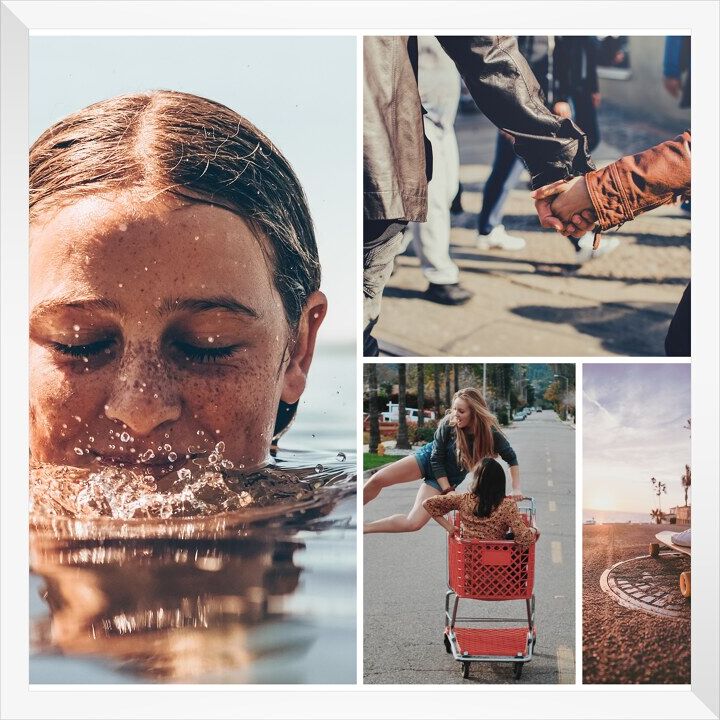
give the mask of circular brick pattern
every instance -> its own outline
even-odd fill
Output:
[[[690,601],[681,595],[679,587],[679,577],[682,572],[690,570],[690,559],[679,553],[662,553],[656,558],[642,556],[617,563],[603,573],[600,580],[602,590],[623,606],[661,616],[690,619]]]

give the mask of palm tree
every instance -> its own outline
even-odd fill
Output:
[[[445,364],[445,402],[446,410],[450,408],[451,402],[451,381],[450,377],[451,371],[451,364]]]
[[[654,508],[650,513],[651,518],[658,524],[661,524],[664,516],[664,514],[660,508]]]
[[[684,498],[685,506],[689,505],[688,504],[688,492],[691,486],[691,470],[689,465],[685,463],[685,471],[681,478],[681,482],[684,492]]]
[[[651,482],[653,486],[654,490],[654,494],[658,497],[659,509],[662,514],[661,505],[661,494],[665,493],[667,492],[665,483],[656,479],[655,477],[651,477]]]
[[[460,365],[455,364],[457,365],[454,365],[454,392],[456,393],[458,392],[460,388],[459,377]]]
[[[424,364],[417,364],[417,394],[418,416],[417,426],[421,429],[424,425],[424,387],[425,381],[424,368]]]
[[[378,447],[380,440],[379,416],[378,399],[378,383],[377,366],[374,364],[367,364],[368,373],[369,395],[369,453],[377,454]]]
[[[399,449],[410,449],[408,434],[406,411],[406,395],[407,391],[406,378],[406,365],[402,363],[398,365],[398,373],[399,377],[398,384],[398,428],[396,446]]]

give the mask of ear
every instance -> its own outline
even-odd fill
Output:
[[[290,351],[290,358],[284,374],[281,400],[289,404],[297,403],[305,388],[307,376],[313,357],[317,333],[327,311],[327,299],[323,292],[315,290],[307,299],[298,326],[296,339]]]

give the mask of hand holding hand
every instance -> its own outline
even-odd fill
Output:
[[[561,233],[566,236],[589,231],[593,226],[597,219],[584,177],[578,177],[565,184],[566,188],[564,192],[554,197],[551,202],[551,213],[563,223],[564,227]]]

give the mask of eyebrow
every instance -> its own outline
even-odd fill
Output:
[[[58,297],[37,304],[33,309],[30,315],[30,322],[36,321],[45,315],[59,310],[76,309],[91,312],[100,310],[113,312],[119,315],[123,315],[121,308],[115,301],[105,298],[74,299]]]
[[[225,310],[232,313],[255,319],[260,317],[259,312],[253,308],[240,302],[229,296],[215,296],[207,298],[177,298],[173,300],[169,299],[165,299],[160,305],[158,313],[162,316],[177,311],[201,312],[215,310]]]

